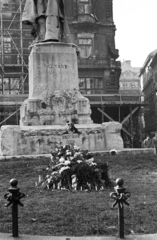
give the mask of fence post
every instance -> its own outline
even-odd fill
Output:
[[[17,187],[18,182],[15,178],[10,180],[10,186],[8,190],[9,193],[6,193],[4,196],[4,198],[10,203],[5,204],[6,207],[10,206],[11,204],[12,208],[12,231],[13,237],[18,237],[18,205],[23,206],[23,205],[20,200],[21,198],[25,197],[25,194],[19,192],[20,188]]]
[[[119,238],[123,239],[124,237],[124,206],[123,206],[124,204],[129,205],[129,204],[126,200],[132,195],[128,192],[126,192],[126,188],[123,187],[123,184],[124,182],[122,178],[118,178],[116,181],[116,187],[114,187],[115,191],[115,192],[110,193],[110,197],[115,200],[114,204],[113,205],[114,208],[118,203],[118,217],[119,233]]]

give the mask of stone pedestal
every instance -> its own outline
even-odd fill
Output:
[[[78,80],[78,72],[76,48],[75,45],[62,43],[47,42],[49,43],[40,43],[33,46],[29,58],[29,97],[22,105],[20,111],[20,126],[2,126],[0,133],[0,155],[3,156],[28,155],[49,154],[59,145],[72,144],[79,146],[82,150],[95,151],[101,151],[114,149],[119,150],[123,149],[123,141],[120,135],[121,124],[117,122],[112,122],[100,124],[93,124],[90,115],[91,113],[89,100],[83,96],[79,91]],[[81,134],[65,133],[67,120],[74,122]]]
[[[65,124],[67,120],[72,121],[75,123],[83,124],[92,123],[90,116],[91,112],[90,107],[89,100],[82,95],[79,91],[78,76],[78,70],[76,49],[75,45],[63,43],[48,42],[46,43],[40,43],[33,46],[29,58],[29,98],[22,104],[20,117],[21,115],[20,126],[37,125],[35,126],[43,125],[59,125]]]
[[[0,134],[0,156],[30,155],[44,154],[48,154],[52,152],[57,146],[61,145],[70,144],[74,144],[78,146],[83,150],[94,151],[101,151],[114,149],[119,150],[123,150],[123,141],[120,135],[121,128],[121,124],[117,122],[109,122],[101,124],[90,124],[76,125],[76,126],[82,134],[63,134],[67,128],[63,125],[43,126],[2,126]]]

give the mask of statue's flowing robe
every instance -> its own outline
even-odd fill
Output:
[[[46,41],[51,40],[67,42],[71,42],[70,32],[64,11],[64,5],[63,0],[26,0],[25,6],[24,9],[22,16],[22,22],[25,24],[33,25],[32,26],[34,30],[35,39],[38,41]]]

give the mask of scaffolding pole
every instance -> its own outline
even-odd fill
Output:
[[[6,118],[1,122],[0,121],[0,126],[5,122],[19,111],[20,111],[20,108],[14,112]]]
[[[12,12],[13,16],[11,16],[11,19],[9,24],[7,28],[6,26],[6,29],[2,29],[5,27],[3,25],[6,20],[5,17],[3,20],[3,5],[2,1],[0,1],[1,21],[1,44],[2,48],[1,57],[2,59],[1,64],[2,72],[1,76],[2,82],[2,91],[3,95],[5,93],[4,84],[4,79],[6,74],[9,74],[9,73],[5,72],[4,69],[5,64],[4,47],[4,30],[6,31],[8,36],[10,39],[10,40],[21,59],[21,61],[20,65],[22,69],[20,73],[17,70],[19,86],[18,88],[17,85],[18,84],[16,81],[16,85],[13,86],[13,90],[11,86],[10,86],[9,90],[14,91],[16,94],[24,93],[24,85],[26,78],[27,80],[28,73],[25,73],[25,67],[28,71],[28,67],[23,57],[24,52],[23,47],[23,28],[21,18],[22,20],[22,4],[26,1],[22,0],[19,0],[16,10]],[[16,22],[18,18],[18,14],[19,14],[20,24],[18,28],[20,34],[17,40],[20,41],[20,49],[16,41],[16,40],[12,34],[12,30],[16,31],[16,27],[12,29],[11,28]],[[0,124],[0,125],[7,122],[6,121],[14,115],[16,114],[16,124],[18,121],[18,113],[19,109],[17,109],[17,103],[16,106],[16,111],[12,113],[7,117],[6,118],[5,109],[5,105],[3,105],[3,109],[4,119]],[[13,0],[11,3],[10,1],[11,6],[13,6],[14,2]],[[9,85],[10,83],[11,79],[9,77]],[[11,47],[11,55],[12,53],[12,45]],[[10,13],[10,9],[8,12],[9,13]],[[11,77],[11,73],[10,73],[10,77]],[[6,14],[7,11],[5,11]]]

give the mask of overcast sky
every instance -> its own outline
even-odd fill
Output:
[[[157,49],[157,0],[113,0],[113,12],[114,22],[117,28],[115,38],[116,48],[119,49],[119,56],[120,54],[119,60],[123,61],[124,60],[131,60],[132,66],[135,67],[141,67],[145,61],[149,53]]]

